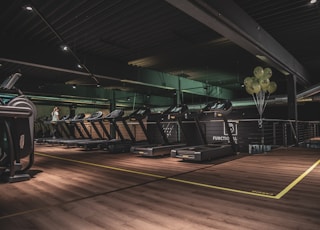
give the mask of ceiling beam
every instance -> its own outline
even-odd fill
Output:
[[[310,85],[308,74],[305,69],[296,59],[258,24],[237,5],[232,1],[218,0],[214,1],[210,1],[210,5],[204,0],[188,0],[184,1],[178,0],[165,0],[170,4],[202,23],[251,53],[263,61],[267,63],[281,72],[286,75],[291,74],[297,76],[297,82],[305,86]]]

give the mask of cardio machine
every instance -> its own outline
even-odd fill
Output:
[[[34,124],[37,111],[35,106],[29,99],[25,97],[21,91],[14,86],[17,81],[22,75],[19,73],[15,73],[7,78],[0,86],[0,91],[5,94],[14,93],[18,95],[10,99],[4,96],[6,95],[1,95],[0,100],[0,172],[0,176],[9,182],[16,182],[30,179],[30,176],[27,172],[33,164],[34,160]],[[23,157],[28,159],[22,161]]]
[[[221,118],[223,119],[223,124],[227,132],[230,144],[212,143],[207,143],[206,137],[197,117],[195,117],[196,124],[201,135],[202,141],[205,144],[194,146],[190,146],[181,148],[171,149],[171,157],[180,158],[184,160],[195,161],[204,161],[228,156],[233,155],[237,153],[238,147],[234,140],[227,118],[227,116],[232,110],[232,103],[227,100],[219,100],[209,103],[200,111],[200,115],[205,116],[209,116],[214,119]]]
[[[131,152],[138,154],[142,156],[150,157],[157,156],[170,155],[170,151],[174,148],[179,148],[187,145],[184,143],[173,143],[169,141],[167,134],[164,129],[166,128],[160,123],[163,122],[170,122],[174,121],[175,122],[177,121],[179,125],[183,132],[184,132],[181,119],[188,113],[188,107],[185,105],[178,105],[176,106],[172,106],[170,107],[165,111],[161,114],[159,116],[156,121],[156,125],[158,130],[160,133],[163,140],[163,144],[150,144],[139,146],[134,146],[131,148]]]

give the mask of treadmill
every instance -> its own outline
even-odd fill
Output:
[[[184,117],[188,112],[188,107],[185,105],[176,105],[178,106],[173,106],[169,107],[166,111],[161,114],[157,120],[156,123],[158,130],[159,130],[164,142],[163,144],[151,144],[139,146],[134,146],[131,148],[131,152],[138,154],[142,156],[150,157],[159,156],[169,155],[171,150],[171,149],[178,148],[186,146],[186,144],[184,143],[170,143],[166,134],[163,127],[161,125],[161,121],[177,121],[182,131],[183,132],[184,132],[182,124],[182,117]]]
[[[140,126],[143,133],[145,137],[145,140],[141,140],[137,141],[136,138],[133,141],[133,145],[130,150],[130,152],[133,152],[135,147],[134,145],[140,145],[144,144],[146,145],[151,143],[151,139],[148,134],[147,131],[147,129],[143,121],[149,114],[150,116],[151,111],[149,107],[144,106],[137,109],[127,117],[131,121],[136,122],[134,121],[138,122],[139,126]]]
[[[63,140],[67,138],[70,138],[70,131],[66,125],[66,121],[71,119],[70,116],[71,115],[65,115],[59,120],[55,122],[50,121],[46,121],[47,124],[53,125],[53,122],[56,127],[53,127],[53,129],[56,129],[56,133],[58,137],[55,136],[55,133],[53,137],[50,137],[37,139],[37,143],[45,143],[54,144],[58,144],[60,140]]]
[[[117,121],[123,121],[123,117],[124,111],[119,109],[113,111],[104,117],[100,116],[95,118],[95,119],[90,118],[90,122],[95,125],[94,122],[99,122],[101,128],[106,135],[108,139],[103,138],[101,139],[93,139],[81,140],[74,142],[78,146],[83,147],[87,150],[92,150],[90,149],[96,148],[105,149],[112,153],[124,152],[128,152],[130,149],[132,142],[131,140],[126,140],[120,130],[117,124]],[[114,128],[119,137],[119,139],[113,139],[103,123],[103,120],[107,120]],[[93,129],[99,133],[101,134],[97,136],[103,137],[97,127]]]
[[[107,115],[104,119],[110,122],[110,123],[114,128],[119,137],[119,139],[110,139],[109,141],[105,142],[104,146],[106,147],[109,152],[114,153],[129,152],[132,144],[132,140],[125,139],[118,125],[117,124],[118,121],[122,121],[131,138],[133,138],[133,137],[126,122],[126,118],[123,117],[124,113],[124,111],[120,109],[116,109]]]
[[[231,144],[207,144],[207,142],[203,131],[200,126],[198,118],[195,118],[197,126],[201,134],[202,139],[205,144],[196,146],[188,146],[190,147],[171,149],[171,157],[180,158],[184,160],[195,161],[205,161],[237,154],[238,145],[235,142],[232,134],[226,117],[232,110],[232,105],[230,101],[226,100],[220,100],[209,103],[199,112],[203,115],[212,115],[213,119],[217,117],[222,118]]]
[[[90,123],[98,137],[99,138],[93,139],[91,134],[90,133],[90,138],[86,138],[75,140],[73,144],[79,147],[83,147],[87,150],[90,150],[95,147],[95,145],[91,146],[90,143],[91,142],[102,140],[105,138],[97,126],[96,123],[100,122],[103,118],[103,114],[101,111],[97,111],[93,113],[88,117],[84,120]],[[87,130],[86,126],[85,129]]]
[[[76,142],[80,140],[89,139],[91,139],[91,135],[84,123],[85,119],[85,114],[83,113],[79,113],[73,118],[69,120],[65,120],[65,123],[70,127],[68,128],[73,129],[77,131],[80,137],[81,138],[77,138],[74,136],[68,139],[59,139],[58,143],[64,145],[65,145],[68,147],[72,146],[76,146]],[[77,125],[80,124],[80,127]],[[82,126],[82,130],[81,128]]]

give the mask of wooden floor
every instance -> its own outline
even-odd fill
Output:
[[[144,158],[130,153],[112,154],[101,151],[86,151],[76,148],[70,148],[36,145],[36,160],[31,170],[32,178],[28,181],[11,184],[0,182],[0,230],[23,229],[41,230],[124,229],[146,230],[171,229],[175,230],[190,229],[257,229],[261,230],[290,229],[320,229],[320,150],[299,148],[279,149],[267,153],[254,155],[240,154],[238,157],[203,163],[187,163],[175,158],[166,157],[154,158]]]

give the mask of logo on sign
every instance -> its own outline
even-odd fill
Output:
[[[232,135],[237,135],[237,122],[228,122],[229,127]],[[224,135],[228,135],[228,133],[225,124],[224,127]]]

